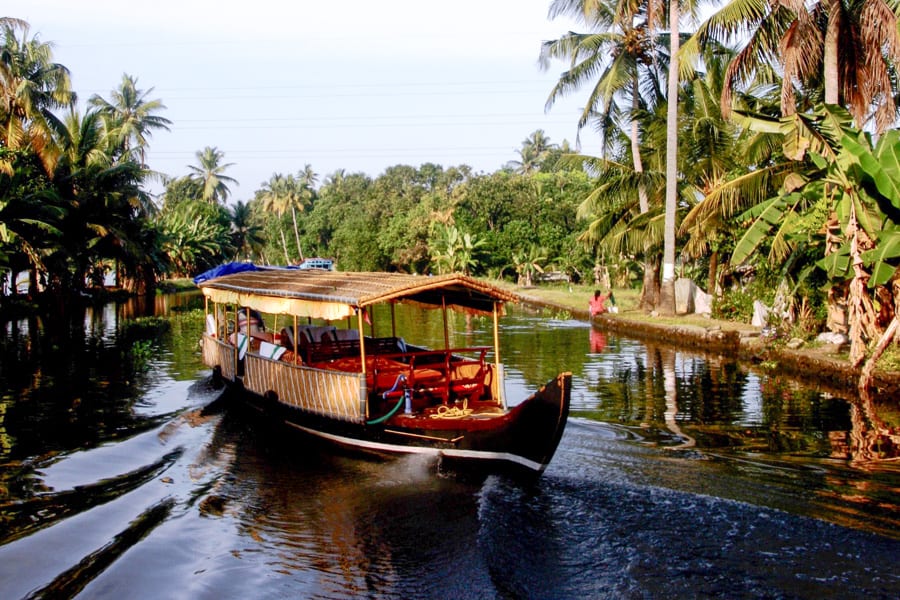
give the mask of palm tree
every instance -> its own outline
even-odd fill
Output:
[[[695,54],[699,47],[711,40],[725,41],[741,36],[745,43],[730,65],[722,99],[723,112],[729,112],[733,93],[752,76],[773,72],[776,65],[782,73],[781,113],[787,117],[797,111],[797,90],[815,96],[824,90],[824,101],[829,104],[841,104],[848,107],[860,129],[873,118],[875,131],[880,133],[895,122],[898,112],[896,74],[896,66],[900,58],[900,33],[897,26],[900,9],[896,0],[822,0],[818,2],[766,2],[762,0],[733,0],[703,22],[685,52]]]
[[[296,214],[298,208],[302,210],[306,207],[309,196],[309,188],[297,178],[292,175],[273,174],[267,182],[263,182],[262,187],[257,193],[257,198],[261,203],[262,209],[273,211],[281,218],[289,209],[291,212],[297,245],[299,259],[303,261],[303,255],[299,237],[299,231]],[[286,264],[291,262],[283,230],[280,231]],[[314,180],[316,174],[312,173]]]
[[[316,191],[315,187],[318,182],[318,175],[312,168],[311,164],[307,163],[299,173],[297,178],[301,186],[301,193],[303,201],[300,207],[302,211],[312,206],[316,198]],[[292,206],[292,215],[297,246],[301,261],[303,260],[302,248],[299,237],[299,230],[297,226],[296,216],[296,212]]]
[[[142,238],[139,230],[146,225],[146,216],[140,208],[148,201],[141,197],[146,195],[140,188],[145,172],[136,162],[128,160],[114,162],[104,138],[101,117],[97,112],[89,112],[82,116],[73,111],[66,119],[67,128],[61,142],[62,152],[53,175],[53,184],[60,197],[65,203],[65,215],[61,225],[62,237],[61,247],[54,257],[50,275],[67,289],[80,289],[89,270],[98,263],[106,259],[133,261],[129,254],[142,254],[146,251],[136,239]]]
[[[516,172],[520,174],[530,174],[541,170],[542,166],[548,157],[551,151],[556,148],[556,145],[551,143],[549,138],[542,129],[538,129],[531,134],[522,142],[522,146],[518,152],[520,157],[520,161],[511,161],[507,164]]]
[[[90,105],[96,107],[104,118],[107,133],[112,139],[113,146],[122,148],[123,155],[134,149],[138,151],[141,165],[146,166],[145,153],[149,137],[153,130],[160,129],[168,131],[171,121],[154,113],[166,108],[160,99],[150,100],[146,98],[154,89],[138,90],[137,79],[124,73],[119,88],[112,92],[112,103],[97,95],[92,96],[89,101]]]
[[[540,63],[546,68],[551,58],[569,58],[572,67],[562,74],[547,103],[548,108],[562,95],[576,90],[585,84],[594,83],[578,123],[579,131],[592,120],[596,121],[603,139],[603,159],[611,152],[617,152],[615,131],[628,131],[633,169],[639,179],[635,191],[641,215],[650,211],[648,190],[650,181],[644,176],[645,168],[641,150],[642,136],[638,116],[648,114],[665,98],[661,83],[668,61],[664,43],[666,35],[657,33],[662,16],[659,0],[650,0],[645,5],[613,0],[554,0],[550,9],[550,17],[565,15],[572,16],[596,31],[586,34],[570,33],[557,40],[543,43]],[[645,261],[642,306],[655,306],[657,297],[656,261],[647,256]]]
[[[54,139],[55,135],[64,129],[64,125],[54,113],[55,109],[67,108],[74,105],[77,96],[71,90],[69,71],[62,65],[52,62],[52,46],[41,42],[36,36],[29,38],[29,25],[23,21],[7,18],[0,20],[4,44],[0,48],[0,143],[3,148],[13,151],[31,150],[39,158],[47,173],[52,172],[59,152]],[[5,154],[0,157],[0,172],[12,174],[12,156]]]
[[[663,260],[659,308],[661,313],[671,315],[675,313],[675,256],[676,234],[676,217],[678,197],[678,166],[677,162],[678,132],[679,43],[680,39],[679,8],[679,0],[669,0],[670,56],[667,91],[666,142],[666,188]]]
[[[238,260],[241,256],[248,260],[264,246],[265,240],[262,235],[262,227],[256,223],[251,204],[241,201],[237,201],[229,212],[232,234],[232,244],[235,249],[234,259]]]
[[[224,154],[215,147],[207,147],[196,153],[199,166],[190,165],[187,167],[191,170],[190,178],[202,184],[202,194],[201,199],[212,204],[224,204],[230,194],[228,184],[236,184],[237,182],[234,178],[224,175],[225,170],[233,165],[233,163],[221,164]]]
[[[634,168],[637,173],[643,173],[640,144],[639,114],[652,108],[664,98],[661,83],[667,61],[665,48],[655,32],[659,25],[659,14],[650,10],[654,2],[637,5],[617,0],[554,0],[550,9],[551,17],[566,15],[574,17],[596,31],[584,34],[571,32],[557,40],[545,42],[542,47],[540,62],[546,70],[552,58],[569,59],[571,66],[560,78],[547,101],[548,110],[560,97],[594,83],[578,123],[579,131],[591,121],[596,121],[602,137],[604,158],[615,145],[615,130],[628,131]],[[642,186],[639,191],[642,213],[648,210],[646,191]]]

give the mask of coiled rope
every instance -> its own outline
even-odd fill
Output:
[[[451,407],[446,405],[442,405],[438,407],[436,412],[430,415],[430,418],[435,419],[439,418],[446,419],[459,419],[471,415],[474,410],[467,407],[467,400],[465,400],[462,409],[456,406]]]

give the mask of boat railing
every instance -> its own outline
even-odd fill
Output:
[[[264,397],[274,395],[279,402],[312,413],[336,419],[355,422],[364,421],[366,414],[366,401],[362,374],[332,370],[324,370],[273,359],[257,354],[247,352],[243,383],[246,389]]]
[[[232,344],[222,340],[208,333],[204,333],[202,339],[202,353],[203,363],[212,368],[219,367],[221,376],[228,380],[235,380],[237,364],[236,347]]]
[[[486,346],[453,348],[442,350],[429,350],[413,347],[398,352],[398,338],[366,338],[366,368],[364,377],[358,340],[339,340],[307,345],[308,359],[299,364],[284,359],[276,360],[260,354],[251,347],[242,361],[237,360],[237,350],[233,344],[206,334],[203,338],[203,360],[208,366],[219,368],[226,379],[234,381],[239,374],[246,389],[262,396],[275,395],[280,402],[314,413],[349,421],[360,421],[367,417],[367,403],[391,400],[385,392],[394,387],[400,374],[405,378],[404,388],[411,390],[415,406],[424,407],[461,400],[491,402],[500,402],[495,366],[487,361],[487,355],[493,348]],[[393,394],[400,397],[402,389]]]

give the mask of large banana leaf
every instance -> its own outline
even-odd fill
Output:
[[[879,191],[888,199],[895,208],[900,209],[900,130],[889,130],[882,135],[875,149],[875,155],[881,168],[878,172],[872,174]]]
[[[843,244],[838,250],[819,260],[816,264],[825,271],[830,279],[835,279],[839,280],[849,278],[850,268],[850,248],[849,244]]]
[[[875,249],[865,252],[861,256],[866,265],[872,265],[872,275],[869,283],[870,287],[887,283],[893,276],[897,269],[897,263],[900,258],[900,229],[892,229],[884,232]],[[888,262],[892,260],[895,264]]]
[[[802,199],[799,192],[773,198],[745,212],[743,216],[755,219],[738,241],[732,254],[731,263],[737,266],[747,259],[764,241],[770,237],[770,233],[775,227],[784,228],[790,220],[786,218],[786,214],[794,210],[794,208]],[[778,235],[775,239],[783,239],[783,235]]]
[[[868,144],[860,142],[849,135],[843,135],[842,142],[845,152],[855,160],[859,167],[859,171],[851,171],[853,175],[879,204],[889,217],[896,222],[900,213],[900,132],[891,129],[882,136],[873,153]]]

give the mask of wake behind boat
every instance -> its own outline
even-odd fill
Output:
[[[206,299],[207,327],[201,342],[204,362],[229,384],[242,390],[242,398],[268,415],[300,431],[352,449],[385,455],[424,454],[439,457],[443,464],[475,466],[482,470],[542,474],[555,452],[568,419],[571,373],[562,373],[528,397],[511,406],[506,401],[499,345],[499,322],[506,302],[516,302],[516,295],[464,275],[418,276],[395,273],[364,273],[264,268],[201,279],[199,284]],[[445,348],[436,350],[418,346],[396,331],[394,304],[407,303],[443,311]],[[493,317],[493,346],[449,347],[448,310]],[[388,303],[391,323],[371,323],[372,307]]]

